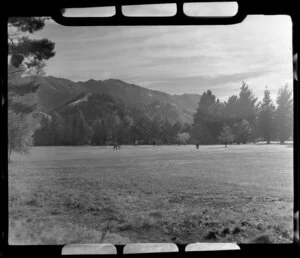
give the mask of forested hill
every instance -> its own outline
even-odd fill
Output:
[[[87,87],[77,84],[72,92],[72,84],[65,83],[62,90],[57,86],[48,87],[49,94],[53,93],[52,97],[57,96],[57,100],[61,101],[60,105],[42,115],[41,126],[34,134],[34,145],[81,145],[85,144],[106,145],[115,142],[122,144],[169,144],[193,142],[200,144],[214,144],[222,142],[226,144],[230,142],[242,143],[253,142],[263,139],[268,142],[272,140],[278,140],[282,143],[291,137],[293,125],[292,92],[287,85],[279,89],[277,99],[277,107],[274,106],[270,97],[270,91],[266,88],[262,102],[257,103],[257,99],[247,84],[243,81],[239,94],[230,96],[228,101],[221,102],[209,89],[201,95],[198,106],[191,122],[182,123],[187,120],[189,110],[180,109],[178,104],[161,99],[142,103],[137,100],[135,105],[126,103],[121,95],[115,97],[110,94],[94,92]],[[165,96],[171,100],[172,96],[160,92],[157,96]],[[144,89],[137,86],[131,86],[136,88],[142,96]],[[65,101],[63,102],[59,94],[60,90],[64,93]]]
[[[114,98],[106,94],[95,93],[97,94],[85,93],[78,98],[58,108],[54,111],[49,113],[51,117],[42,116],[40,128],[34,134],[34,145],[79,145],[86,144],[103,145],[115,142],[122,144],[133,144],[137,142],[144,144],[152,144],[154,140],[157,143],[172,143],[177,141],[178,133],[188,132],[191,130],[190,125],[176,122],[177,118],[175,113],[170,113],[168,118],[162,118],[161,114],[153,112],[147,113],[135,107],[129,107],[125,105],[123,101]]]
[[[56,110],[73,101],[75,101],[85,95],[103,93],[120,100],[128,107],[135,107],[147,113],[151,116],[155,116],[159,113],[162,118],[168,117],[172,120],[176,120],[182,123],[191,123],[201,95],[195,94],[171,95],[163,92],[150,90],[137,85],[131,84],[115,79],[110,79],[102,81],[90,80],[82,82],[75,82],[65,79],[49,76],[41,79],[39,93],[39,101],[43,111],[46,113]]]

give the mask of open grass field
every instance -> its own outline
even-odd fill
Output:
[[[292,145],[266,144],[249,145],[233,145],[226,148],[220,145],[208,146],[200,146],[198,151],[194,146],[123,146],[119,151],[113,151],[111,147],[33,147],[27,156],[12,155],[12,161],[9,165],[9,244],[111,243],[122,244],[137,242],[173,242],[180,243],[203,242],[232,242],[244,243],[264,241],[279,243],[292,242],[293,230],[293,149]]]

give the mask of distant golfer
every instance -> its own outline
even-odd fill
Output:
[[[117,150],[121,148],[119,144],[118,143],[114,143],[113,148],[113,150]]]
[[[196,149],[199,149],[199,144],[197,142],[196,147]]]

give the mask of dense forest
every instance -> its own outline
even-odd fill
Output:
[[[75,105],[67,105],[50,114],[50,118],[42,115],[40,128],[34,134],[34,145],[81,145],[85,144],[100,145],[112,144],[116,142],[120,144],[165,144],[178,143],[178,134],[185,132],[189,133],[191,130],[191,126],[187,124],[182,125],[179,122],[173,123],[166,119],[161,119],[159,116],[155,117],[150,117],[142,111],[133,107],[126,107],[123,102],[105,94],[95,94],[88,96],[87,101],[81,102]],[[181,140],[186,143],[184,139],[184,133]]]
[[[34,144],[38,146],[51,145],[108,145],[116,143],[121,144],[182,144],[191,143],[195,144],[242,143],[252,142],[263,140],[269,143],[272,139],[284,142],[292,136],[293,122],[293,107],[292,92],[286,85],[279,90],[275,107],[270,97],[270,91],[265,88],[263,100],[258,102],[248,85],[243,82],[238,95],[232,95],[227,101],[221,102],[209,89],[201,95],[192,124],[174,122],[160,116],[152,116],[135,107],[128,107],[120,100],[105,94],[93,94],[86,96],[85,101],[69,104],[59,108],[47,115],[42,115],[40,125],[33,136]]]
[[[242,82],[239,95],[234,95],[224,102],[220,102],[213,93],[209,90],[201,96],[197,110],[194,116],[191,135],[193,140],[199,144],[232,143],[243,143],[261,141],[265,141],[269,144],[271,140],[278,140],[282,143],[292,137],[293,125],[293,105],[292,92],[287,85],[279,89],[277,97],[277,109],[274,105],[270,96],[270,92],[266,87],[262,101],[258,102],[254,96],[252,91],[246,83]]]

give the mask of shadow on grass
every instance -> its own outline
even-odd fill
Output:
[[[40,220],[36,219],[30,222],[23,219],[11,220],[9,227],[9,244],[18,245],[30,244],[31,245],[63,245],[73,243],[104,243],[125,244],[130,242],[129,238],[124,237],[116,233],[110,232],[110,222],[104,223],[97,228],[90,228],[76,223],[59,221],[52,217],[50,218]]]
[[[256,142],[255,145],[263,145],[267,146],[276,145],[280,145],[288,147],[293,147],[293,143],[287,142],[288,143],[273,142],[268,143],[266,142]]]
[[[252,241],[252,243],[261,244],[268,244],[272,243],[272,242],[269,236],[267,235],[263,235],[261,236],[260,236],[256,238]]]
[[[218,238],[218,232],[212,231],[211,231],[203,238],[206,240],[217,240]]]

